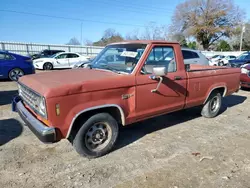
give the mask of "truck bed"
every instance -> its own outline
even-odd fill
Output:
[[[186,100],[186,107],[190,107],[198,105],[203,103],[209,95],[209,92],[213,90],[215,88],[219,88],[224,87],[224,92],[221,94],[224,96],[230,95],[239,89],[239,85],[240,85],[239,81],[240,73],[240,68],[222,67],[211,66],[195,65],[190,65],[190,69],[187,72],[187,90],[188,92]]]

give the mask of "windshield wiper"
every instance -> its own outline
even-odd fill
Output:
[[[97,69],[108,70],[118,74],[126,73],[127,74],[126,72],[117,70],[111,67],[111,66],[105,65],[103,65],[99,67],[91,67]]]

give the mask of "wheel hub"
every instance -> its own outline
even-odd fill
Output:
[[[111,129],[110,129],[108,124],[102,123],[97,123],[90,127],[86,134],[85,139],[86,146],[91,150],[98,150],[106,146],[111,136]]]
[[[98,144],[102,142],[102,141],[106,139],[107,136],[106,135],[103,129],[97,129],[96,131],[92,133],[92,141],[94,144]]]
[[[214,97],[211,102],[211,110],[214,111],[217,109],[218,103],[217,97]]]

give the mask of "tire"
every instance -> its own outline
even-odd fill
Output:
[[[10,70],[8,76],[10,80],[14,81],[18,81],[19,77],[23,76],[24,74],[23,70],[22,70],[19,68],[12,68],[14,69]]]
[[[220,66],[224,66],[224,63],[222,61],[217,64]]]
[[[212,118],[218,115],[219,112],[221,107],[222,102],[222,98],[221,94],[217,91],[215,91],[211,93],[207,101],[204,105],[202,109],[201,114],[202,116],[208,118]]]
[[[118,135],[118,130],[119,130],[117,121],[110,115],[107,113],[101,113],[94,115],[91,117],[85,122],[78,122],[83,124],[77,133],[73,140],[73,146],[75,149],[81,156],[89,158],[96,158],[104,155],[111,151],[117,139]]]
[[[53,68],[53,64],[49,62],[46,62],[43,66],[43,70],[52,70]]]

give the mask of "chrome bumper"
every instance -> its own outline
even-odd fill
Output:
[[[40,140],[45,143],[51,143],[56,142],[56,131],[54,127],[48,127],[33,116],[24,106],[22,102],[23,101],[16,98],[14,98],[12,102],[12,105],[13,111],[19,112],[18,113],[22,119],[29,128],[39,139]]]

